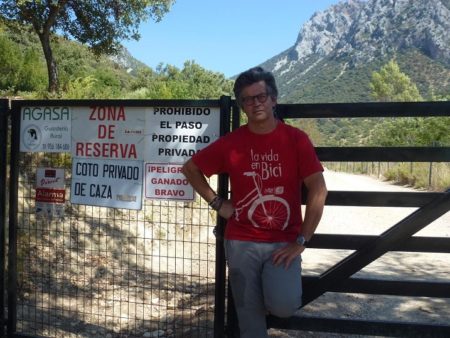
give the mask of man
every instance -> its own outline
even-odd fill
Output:
[[[278,93],[273,75],[257,66],[239,75],[234,86],[235,98],[247,117],[247,124],[224,136],[196,154],[183,165],[183,172],[195,190],[223,217],[228,220],[225,232],[225,249],[232,291],[237,312],[241,337],[267,337],[266,314],[289,318],[301,305],[302,286],[301,281],[301,254],[314,233],[321,218],[327,193],[322,167],[306,134],[298,129],[285,124],[277,119],[274,114]],[[219,197],[207,182],[206,177],[226,172],[230,178],[232,200],[225,200]],[[306,186],[308,192],[304,221],[301,214],[301,184]]]

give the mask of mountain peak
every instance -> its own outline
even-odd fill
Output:
[[[297,82],[308,73],[313,72],[316,67],[327,61],[342,62],[341,72],[349,69],[361,67],[373,62],[390,58],[409,50],[416,50],[432,61],[437,60],[445,65],[450,66],[450,12],[450,0],[349,0],[338,3],[321,12],[317,12],[304,24],[299,33],[296,42],[292,47],[264,63],[265,67],[273,71],[276,77],[281,78],[291,84]]]

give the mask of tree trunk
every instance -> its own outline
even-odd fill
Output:
[[[43,50],[47,65],[48,77],[48,91],[51,93],[55,93],[59,90],[58,73],[58,69],[56,61],[54,59],[50,43],[50,36],[49,32],[45,32],[38,35],[39,36]]]

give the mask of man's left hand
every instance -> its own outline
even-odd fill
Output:
[[[286,269],[289,268],[289,267],[293,260],[305,250],[305,247],[300,245],[296,242],[292,242],[283,247],[278,249],[273,252],[272,257],[272,261],[275,266],[284,265]]]

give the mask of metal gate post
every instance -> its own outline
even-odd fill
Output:
[[[226,268],[223,236],[226,223],[226,220],[217,215],[217,225],[215,233],[216,235],[216,253],[215,276],[216,285],[215,288],[215,299],[214,322],[214,337],[217,338],[224,337],[225,333],[225,326],[224,322],[225,314],[225,297],[226,275]],[[220,99],[220,135],[222,136],[230,131],[230,120],[231,98],[228,96],[222,96]],[[219,175],[218,188],[218,195],[227,199],[228,193],[228,179],[227,175]]]
[[[6,184],[7,162],[7,152],[8,118],[8,107],[9,99],[1,99],[0,102],[0,272],[1,276],[0,285],[0,337],[5,337],[5,301],[4,297],[5,293],[5,245],[6,223],[5,225],[6,217]]]
[[[227,337],[234,338],[240,338],[239,325],[236,311],[233,297],[231,287],[232,286],[228,285],[227,308]],[[239,128],[240,124],[240,109],[235,103],[232,108],[232,130]]]
[[[14,102],[12,102],[11,119],[11,141],[10,174],[9,207],[9,219],[8,262],[8,309],[7,332],[8,337],[13,335],[16,331],[17,319],[17,239],[18,197],[18,164],[20,137],[20,113],[14,109]]]

